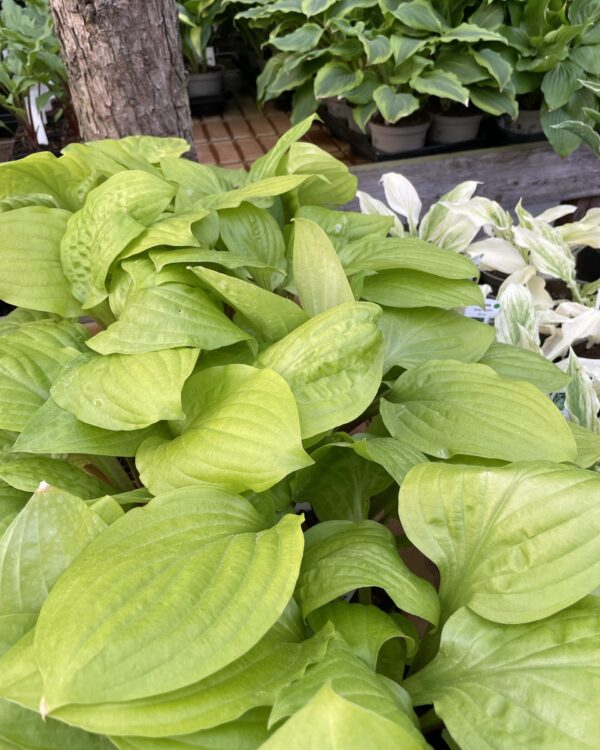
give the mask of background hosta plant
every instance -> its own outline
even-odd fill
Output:
[[[574,365],[566,374],[535,352],[494,341],[494,329],[458,314],[456,308],[483,303],[476,265],[457,246],[465,224],[440,203],[419,223],[420,203],[402,182],[389,181],[392,208],[408,219],[408,235],[396,215],[336,210],[355,195],[356,179],[334,158],[299,140],[311,123],[305,120],[288,133],[248,173],[208,167],[182,159],[184,142],[140,137],[68,147],[59,159],[44,153],[0,167],[0,286],[2,298],[18,307],[0,322],[0,744],[9,748],[156,750],[187,747],[332,749],[460,747],[466,750],[595,746],[600,726],[588,699],[598,690],[600,604],[592,593],[600,583],[600,477],[591,468],[600,457],[597,423],[581,421],[574,431],[546,394],[567,386],[571,404],[592,403]],[[474,186],[466,185],[454,195],[471,197]]]

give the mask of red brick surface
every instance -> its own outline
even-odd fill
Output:
[[[264,153],[273,147],[281,134],[287,131],[290,126],[289,114],[280,109],[272,102],[267,103],[262,111],[252,97],[244,96],[236,99],[230,99],[222,115],[205,116],[193,119],[193,133],[200,162],[235,168],[248,167]],[[335,140],[322,123],[315,123],[304,140],[311,142],[348,164],[359,164],[367,161],[352,153],[349,145]]]

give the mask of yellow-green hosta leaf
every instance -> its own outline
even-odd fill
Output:
[[[354,296],[334,247],[329,238],[317,223],[297,217],[294,221],[293,266],[294,281],[302,307],[311,317],[338,305],[354,301]]]
[[[5,531],[13,520],[23,508],[32,494],[30,493],[18,490],[0,480],[0,541]]]
[[[119,750],[195,750],[244,750],[257,750],[268,737],[270,733],[267,728],[269,708],[264,707],[252,710],[235,721],[220,725],[211,729],[201,731],[190,734],[157,739],[138,737],[111,737],[112,741]]]
[[[127,300],[118,320],[87,342],[90,348],[102,354],[120,353],[131,354],[181,347],[192,347],[209,350],[219,348],[249,338],[249,335],[232,323],[207,293],[200,289],[175,283],[168,283],[135,293]]]
[[[303,438],[310,437],[345,423],[359,416],[369,405],[375,396],[381,381],[383,353],[382,337],[378,327],[381,311],[377,306],[366,303],[353,302],[338,306],[316,316],[262,352],[257,359],[258,366],[274,369],[287,381],[297,402]]]
[[[307,314],[293,301],[261,288],[249,282],[202,267],[191,269],[209,289],[215,292],[220,298],[233,307],[257,334],[265,341],[275,341],[285,336],[307,320]]]
[[[450,359],[466,362],[476,362],[488,351],[494,340],[494,329],[477,321],[471,320],[454,312],[424,307],[415,309],[384,309],[381,326],[384,338],[385,353],[384,364],[384,373],[394,366],[411,369],[431,359],[441,360]]]
[[[110,266],[128,244],[156,220],[169,204],[176,189],[165,180],[142,171],[133,170],[120,172],[110,177],[101,185],[90,192],[83,207],[69,219],[66,231],[62,239],[60,254],[64,272],[71,285],[74,296],[87,308],[95,306],[107,297],[105,282]]]
[[[577,604],[540,622],[508,626],[489,622],[466,608],[457,611],[444,627],[440,651],[433,661],[403,683],[416,705],[433,703],[436,711],[462,750],[514,750],[518,748],[591,750],[596,747],[600,724],[600,714],[591,708],[590,698],[600,692],[600,645],[598,635],[600,598],[588,597]]]
[[[442,249],[427,241],[411,237],[396,238],[380,237],[372,237],[357,240],[340,248],[338,256],[349,274],[361,271],[381,271],[403,269],[423,272],[447,279],[472,279],[478,276],[478,269],[469,259],[457,253]]]
[[[447,309],[472,305],[482,306],[484,304],[483,295],[479,287],[470,281],[461,279],[449,279],[418,271],[401,269],[381,272],[365,278],[361,296],[366,300],[383,305],[400,308],[431,307]]]
[[[334,210],[320,206],[302,205],[296,213],[296,218],[307,219],[319,225],[328,236],[340,257],[348,245],[358,240],[366,242],[369,237],[385,237],[394,226],[394,218],[390,215],[383,215]]]
[[[504,379],[486,365],[431,360],[400,376],[386,399],[381,402],[381,415],[386,426],[393,436],[412,445],[427,454],[441,458],[462,454],[509,461],[540,460],[559,462],[575,461],[577,453],[574,439],[566,422],[557,408],[534,386],[528,383]]]
[[[212,675],[250,650],[279,618],[293,593],[303,551],[302,517],[287,514],[275,527],[262,531],[263,522],[255,512],[239,515],[249,504],[241,498],[231,498],[228,509],[225,499],[195,498],[189,489],[190,496],[128,513],[114,523],[75,561],[53,589],[40,613],[35,638],[35,654],[43,679],[43,704],[49,712],[65,705],[128,701],[184,688]],[[95,614],[99,610],[104,614],[100,622]]]
[[[299,206],[306,205],[316,206],[325,205],[342,205],[354,199],[358,182],[357,177],[349,173],[348,167],[339,160],[312,143],[298,142],[293,144],[283,162],[286,173],[299,177],[304,175],[305,179],[317,175],[321,179],[315,179],[301,183],[297,191],[296,199]]]
[[[136,354],[113,354],[105,356],[96,356],[87,361],[66,370],[53,385],[51,391],[53,399],[60,407],[69,411],[82,421],[109,430],[138,430],[161,420],[184,418],[181,408],[181,391],[185,381],[191,373],[199,353],[197,349],[183,348]]]
[[[401,484],[407,472],[414,466],[428,461],[426,456],[408,443],[404,443],[391,437],[377,437],[366,435],[361,439],[357,439],[352,445],[353,450],[359,455],[366,459],[381,465],[397,484]]]
[[[597,501],[600,479],[594,472],[549,464],[515,464],[498,469],[431,463],[414,468],[406,477],[401,487],[399,513],[403,527],[410,540],[439,568],[441,576],[440,598],[445,618],[464,605],[492,621],[512,624],[534,621],[555,613],[584,597],[600,584],[600,506]]]
[[[183,390],[183,412],[186,418],[173,427],[177,435],[171,440],[152,436],[140,446],[136,461],[143,483],[155,494],[179,487],[195,484],[210,483],[235,492],[252,489],[258,492],[269,488],[290,473],[310,464],[311,460],[302,448],[297,407],[290,389],[283,378],[271,370],[260,370],[247,365],[236,364],[202,370],[189,379]]]
[[[193,228],[196,224],[206,218],[211,212],[207,209],[199,208],[192,212],[167,216],[158,220],[145,229],[133,240],[128,244],[119,257],[123,259],[140,254],[152,248],[200,246],[200,242],[196,239]]]
[[[369,520],[356,523],[345,521],[334,521],[324,522],[308,530],[305,535],[306,549],[295,595],[305,617],[316,609],[357,588],[375,586],[385,589],[398,608],[419,616],[435,624],[439,614],[439,605],[436,592],[430,584],[410,571],[398,554],[394,537],[389,529],[378,523]]]
[[[401,725],[410,733],[418,734],[416,727],[416,719],[409,699],[401,687],[384,677],[377,674],[351,651],[350,647],[341,638],[336,638],[328,644],[327,652],[319,663],[315,664],[301,679],[282,689],[273,707],[269,722],[270,726],[295,713],[310,701],[327,682],[342,697],[370,710],[375,711],[384,717]]]
[[[236,208],[244,202],[254,199],[273,199],[277,196],[282,195],[296,189],[306,182],[315,178],[316,172],[314,171],[308,174],[272,176],[248,184],[240,188],[224,193],[208,196],[202,199],[203,206],[216,210]]]
[[[80,305],[73,295],[61,264],[60,247],[71,213],[61,209],[36,206],[30,206],[0,214],[0,298],[13,305],[60,314],[65,317],[75,317],[80,311]]]
[[[323,750],[397,750],[424,750],[427,746],[425,740],[411,724],[408,719],[402,724],[384,717],[378,712],[364,708],[356,703],[341,697],[329,684],[325,684],[308,703],[296,713],[261,746],[261,750],[306,750],[312,748]]]
[[[569,383],[570,377],[554,364],[539,354],[525,350],[513,345],[494,342],[479,360],[480,363],[492,368],[501,376],[509,380],[518,380],[528,382],[536,386],[541,390],[548,393],[561,390]]]
[[[0,615],[35,614],[39,611],[53,585],[61,575],[93,539],[107,526],[81,499],[50,487],[45,487],[34,493],[28,503],[10,525],[0,541]]]
[[[183,247],[185,248],[151,250],[148,255],[159,272],[169,265],[178,264],[183,264],[187,267],[191,264],[213,264],[229,269],[247,268],[253,270],[255,277],[257,271],[267,271],[271,275],[277,271],[284,273],[279,269],[274,268],[267,263],[253,258],[223,250],[209,249],[201,247]]]
[[[91,499],[105,493],[111,489],[107,484],[65,460],[43,456],[30,456],[24,455],[12,456],[10,454],[0,459],[0,478],[17,489],[31,493],[35,492],[42,481],[84,499]]]
[[[373,670],[376,669],[379,653],[383,645],[393,639],[401,638],[406,641],[409,652],[414,652],[417,644],[415,627],[405,618],[402,622],[375,606],[338,600],[313,611],[309,616],[309,622],[313,628],[324,627],[329,621],[354,654]]]
[[[224,668],[199,682],[179,690],[139,700],[116,703],[66,706],[54,713],[57,718],[87,729],[114,735],[131,735],[155,738],[207,730],[237,719],[250,709],[264,705],[272,705],[281,689],[303,676],[309,666],[322,659],[326,652],[327,644],[334,632],[331,627],[307,640],[299,642],[291,642],[275,632],[276,625],[248,652]]]
[[[27,453],[68,453],[89,454],[105,456],[134,457],[143,440],[154,434],[169,436],[169,431],[164,423],[159,423],[137,430],[107,430],[81,421],[70,412],[58,406],[51,396],[27,421],[14,446],[15,451]]]
[[[4,750],[114,750],[112,743],[105,737],[88,733],[51,719],[43,720],[39,713],[30,711],[15,704],[0,699],[0,747]]]
[[[577,447],[577,458],[575,462],[580,468],[587,468],[591,467],[600,460],[600,435],[592,432],[572,422],[568,423],[575,439]]]

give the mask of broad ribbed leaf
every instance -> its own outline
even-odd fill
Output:
[[[18,490],[12,487],[4,482],[0,481],[0,540],[5,531],[13,520],[23,508],[32,494],[30,493]]]
[[[408,2],[399,3],[393,10],[390,6],[390,12],[405,25],[412,29],[420,31],[427,31],[435,33],[440,33],[445,26],[444,20],[435,10],[430,0],[412,0]]]
[[[389,85],[381,85],[375,91],[373,95],[373,100],[386,123],[395,123],[419,109],[420,103],[418,99],[411,94],[397,92],[395,88]]]
[[[90,734],[69,726],[61,722],[50,719],[43,721],[39,714],[28,710],[8,701],[0,700],[0,747],[4,750],[114,750],[112,743],[105,737]]]
[[[369,435],[364,439],[357,439],[352,446],[355,452],[359,455],[382,466],[397,484],[401,484],[407,472],[414,466],[428,461],[425,455],[411,445],[389,437],[373,437]]]
[[[520,748],[591,750],[596,747],[600,724],[599,712],[590,709],[590,698],[600,691],[598,623],[600,616],[600,599],[589,597],[577,604],[540,622],[507,627],[487,621],[466,608],[459,610],[444,627],[440,652],[432,662],[404,683],[416,705],[434,703],[436,712],[463,750],[513,750]]]
[[[355,302],[335,307],[313,318],[261,353],[256,361],[259,366],[273,369],[287,381],[297,402],[303,439],[348,422],[359,416],[373,400],[381,382],[383,352],[382,337],[377,325],[381,312],[375,305]]]
[[[324,627],[329,621],[334,626],[335,630],[343,639],[354,655],[358,657],[373,670],[376,669],[379,653],[383,645],[392,639],[401,638],[406,642],[409,652],[413,652],[416,646],[415,629],[405,617],[404,621],[394,618],[374,605],[366,605],[339,600],[313,611],[309,617],[310,626],[317,629]]]
[[[481,41],[499,42],[503,44],[507,43],[505,37],[499,33],[491,30],[480,27],[474,24],[466,23],[461,23],[451,30],[447,31],[440,37],[440,41],[445,42],[456,41],[470,43]]]
[[[357,240],[364,240],[371,236],[385,237],[394,225],[393,215],[383,215],[334,210],[319,206],[304,205],[300,207],[296,213],[296,218],[302,218],[307,219],[319,225],[328,236],[340,256],[343,252],[346,246]]]
[[[568,423],[576,442],[577,448],[577,458],[575,463],[582,468],[587,468],[591,467],[600,460],[600,435],[592,432],[572,422]]]
[[[512,77],[513,69],[511,65],[503,55],[498,52],[491,49],[484,48],[480,50],[471,50],[474,60],[492,76],[497,83],[501,91],[505,89],[510,84]],[[482,80],[478,75],[475,80]]]
[[[424,738],[420,736],[408,720],[402,725],[383,716],[377,712],[366,709],[357,704],[341,697],[328,685],[324,685],[318,693],[263,744],[260,750],[305,750],[310,747],[322,750],[365,750],[365,748],[376,748],[380,750],[423,750],[426,746]]]
[[[225,723],[211,729],[203,730],[187,735],[179,735],[164,739],[157,739],[138,737],[111,737],[112,741],[119,750],[188,750],[196,748],[200,750],[255,750],[268,738],[267,722],[270,709],[265,707],[250,711],[242,717],[232,722]]]
[[[291,52],[307,52],[315,48],[319,41],[324,31],[323,27],[314,23],[306,23],[293,31],[282,36],[273,36],[269,37],[269,44],[279,50]]]
[[[367,300],[392,307],[406,308],[423,307],[432,307],[447,309],[472,305],[483,306],[483,294],[475,284],[467,280],[449,279],[418,271],[404,270],[384,271],[368,277],[364,280],[362,296]]]
[[[418,732],[412,722],[416,720],[409,701],[403,694],[402,688],[386,678],[378,675],[351,651],[350,647],[342,639],[335,639],[328,644],[327,653],[321,661],[308,670],[302,678],[281,691],[273,707],[269,722],[270,726],[295,713],[308,703],[327,682],[342,697],[370,710],[374,711],[404,727],[409,732]]]
[[[295,502],[309,502],[320,521],[335,520],[364,521],[368,516],[370,498],[386,489],[393,482],[387,472],[376,463],[363,458],[352,450],[352,443],[327,445],[319,448],[310,455],[316,464],[303,470],[296,475],[293,497]]]
[[[294,222],[293,263],[294,280],[301,305],[308,315],[312,317],[338,305],[354,301],[354,297],[343,268],[333,245],[325,232],[315,223],[306,219],[296,218]]]
[[[199,208],[192,212],[170,215],[157,221],[143,231],[133,240],[127,246],[119,256],[121,260],[140,254],[150,249],[159,247],[163,248],[168,247],[176,248],[190,246],[200,246],[201,244],[196,238],[193,227],[210,215],[209,209]]]
[[[193,272],[202,280],[205,285],[236,310],[249,325],[264,341],[271,341],[280,339],[307,320],[307,315],[300,307],[290,300],[258,287],[252,283],[205,268],[192,268]]]
[[[0,215],[0,298],[14,305],[56,313],[66,317],[75,316],[80,310],[80,305],[72,295],[69,283],[62,269],[60,255],[60,244],[71,214],[61,209],[32,206],[14,210]]]
[[[107,493],[110,489],[109,485],[65,460],[43,456],[13,456],[9,454],[0,460],[0,478],[17,489],[31,493],[35,492],[42,481],[84,499],[90,499]]]
[[[92,307],[106,298],[105,280],[110,266],[124,248],[162,213],[173,197],[175,190],[173,186],[164,180],[144,172],[132,170],[120,172],[109,178],[99,187],[90,192],[82,209],[71,217],[61,243],[61,258],[65,275],[70,282],[74,296],[86,307]]]
[[[14,446],[14,450],[29,453],[75,453],[107,456],[134,457],[140,445],[147,437],[157,434],[163,436],[169,436],[169,430],[162,422],[140,430],[107,430],[81,421],[70,412],[58,406],[51,397],[31,416],[25,425]]]
[[[518,116],[518,106],[513,95],[507,92],[501,92],[495,87],[473,85],[469,90],[471,100],[474,105],[485,112],[498,116],[504,114],[508,114],[514,119]]]
[[[535,387],[527,383],[504,379],[485,365],[431,360],[402,375],[395,383],[388,400],[381,400],[381,415],[386,426],[394,436],[433,456],[448,458],[456,454],[462,454],[513,461],[533,460],[574,461],[577,455],[575,443],[566,422],[556,407]]]
[[[136,460],[143,482],[154,494],[178,487],[207,482],[235,491],[254,490],[258,492],[269,488],[288,474],[312,463],[302,448],[297,407],[290,389],[282,377],[271,370],[261,370],[242,364],[209,368],[194,375],[186,384],[183,394],[183,411],[186,419],[173,427],[178,435],[171,440],[151,436],[140,447]]]
[[[13,521],[0,541],[0,615],[37,614],[57,579],[90,542],[106,527],[105,523],[78,498],[53,488],[44,488],[35,493],[21,512]]]
[[[490,367],[505,379],[525,381],[537,386],[541,390],[549,393],[563,389],[570,379],[569,375],[563,372],[554,364],[535,352],[530,352],[512,345],[494,342],[478,361]]]
[[[469,90],[463,86],[457,76],[451,72],[438,69],[435,70],[425,71],[410,79],[410,84],[413,89],[423,94],[426,94],[440,98],[456,101],[466,106],[469,101]]]
[[[257,262],[264,263],[267,268],[276,269],[281,273],[285,273],[287,262],[285,255],[285,245],[282,232],[277,222],[270,213],[249,203],[244,203],[234,209],[224,209],[219,212],[220,238],[231,253],[247,259],[247,264],[250,268]],[[254,275],[260,285],[268,289],[272,288],[273,271],[254,271]]]
[[[384,373],[394,366],[411,369],[431,359],[441,360],[452,359],[464,362],[478,361],[488,350],[494,339],[494,329],[479,322],[471,320],[454,312],[425,307],[420,309],[386,309],[383,314],[381,326],[384,338],[385,353],[384,362]]]
[[[184,499],[128,513],[109,527],[63,575],[42,608],[36,629],[35,650],[44,685],[43,703],[49,711],[71,703],[101,703],[136,699],[183,688],[217,672],[253,647],[281,615],[294,589],[302,553],[301,517],[287,515],[274,528],[259,532],[261,519],[236,517],[235,498],[230,501],[229,515],[222,497],[215,502],[201,496],[197,501]],[[207,524],[220,508],[219,521]],[[99,610],[104,614],[100,622],[94,613]]]
[[[323,98],[340,96],[349,92],[356,88],[361,83],[363,76],[363,72],[352,68],[342,61],[335,60],[322,65],[315,78],[314,91],[316,98]]]
[[[53,385],[51,391],[53,399],[60,407],[69,411],[82,421],[107,430],[138,430],[161,420],[183,418],[181,407],[181,392],[184,382],[190,374],[198,356],[198,349],[171,349],[131,355],[115,354],[94,357],[89,361],[66,370]]]
[[[296,592],[296,596],[305,617],[319,607],[357,588],[376,586],[384,589],[399,608],[422,617],[435,624],[438,618],[439,606],[436,593],[431,585],[408,569],[398,554],[394,538],[389,529],[373,521],[355,523],[344,521],[331,521],[322,523],[308,530],[305,535],[306,549]]]
[[[310,639],[300,642],[292,642],[276,633],[276,626],[245,654],[224,668],[197,683],[173,692],[135,701],[101,704],[68,706],[57,710],[56,717],[90,730],[116,735],[128,734],[146,737],[165,737],[171,734],[180,734],[206,730],[241,717],[248,710],[263,705],[272,705],[281,689],[303,676],[310,665],[321,660],[326,652],[327,644],[333,634],[331,627]]]
[[[413,469],[403,482],[400,495],[400,519],[408,537],[439,568],[441,575],[440,596],[444,618],[465,605],[488,619],[509,624],[534,621],[555,613],[584,597],[600,584],[600,507],[597,501],[600,479],[595,473],[567,467],[545,464],[516,464],[498,469],[437,464],[430,463]]]
[[[103,354],[119,353],[130,354],[182,347],[192,347],[211,350],[249,338],[249,335],[233,324],[203,290],[179,284],[164,284],[145,290],[129,298],[117,322],[91,339],[89,347]]]
[[[545,100],[550,108],[554,109],[565,106],[570,100],[573,95],[582,85],[579,80],[585,77],[583,69],[570,60],[563,60],[557,64],[544,75],[541,85],[541,89],[544,95]]]
[[[311,174],[299,175],[283,175],[271,177],[249,183],[242,187],[228,192],[207,197],[202,200],[204,206],[217,210],[237,208],[245,201],[260,198],[265,198],[273,200],[276,196],[282,195],[298,188],[304,183],[315,178],[317,174],[314,170]]]
[[[369,237],[343,246],[339,251],[340,260],[349,273],[355,273],[359,271],[382,271],[398,269],[404,269],[423,272],[447,279],[469,279],[478,277],[478,269],[469,259],[456,253],[441,249],[430,242],[414,238],[395,238]]]
[[[318,175],[323,179],[313,179],[302,184],[296,193],[298,205],[342,205],[351,201],[355,196],[358,183],[357,177],[349,172],[348,166],[335,157],[312,143],[298,142],[292,145],[284,162],[286,172],[298,176]]]

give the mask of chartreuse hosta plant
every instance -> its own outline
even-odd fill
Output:
[[[504,16],[503,3],[487,10],[474,8],[464,3],[431,2],[420,0],[402,3],[372,0],[364,2],[293,0],[270,0],[241,11],[236,18],[258,29],[274,52],[257,81],[260,103],[294,90],[292,116],[295,121],[315,111],[320,100],[335,97],[346,100],[352,107],[355,122],[363,131],[370,119],[379,115],[386,123],[395,123],[417,111],[430,96],[447,103],[472,104],[486,112],[516,116],[517,112],[508,41],[500,32]]]
[[[454,748],[508,750],[596,747],[600,721],[592,699],[600,688],[600,601],[592,593],[600,583],[600,477],[591,469],[600,458],[600,437],[595,427],[569,424],[547,396],[572,379],[538,354],[493,342],[493,329],[453,311],[483,301],[472,261],[428,239],[401,235],[392,216],[368,216],[334,209],[354,196],[356,182],[343,165],[299,138],[311,123],[303,122],[247,173],[230,172],[182,160],[182,141],[136,138],[69,147],[60,159],[46,153],[0,167],[0,296],[18,308],[0,322],[0,742],[3,748],[58,750],[304,749],[335,750]]]

